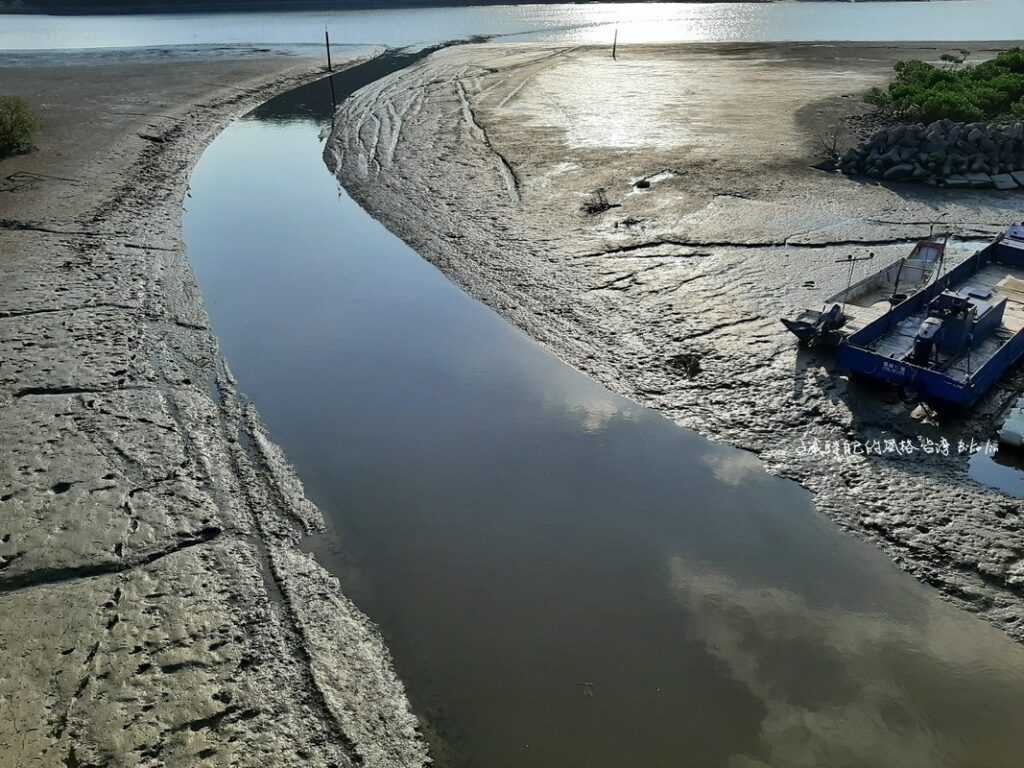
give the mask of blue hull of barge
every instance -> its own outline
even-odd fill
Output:
[[[931,301],[945,290],[954,290],[987,266],[999,264],[1024,269],[1024,242],[1013,240],[997,240],[939,279],[846,339],[838,351],[837,362],[841,368],[890,384],[915,389],[924,400],[939,401],[969,407],[975,403],[996,384],[1003,374],[1024,356],[1024,330],[1019,331],[1010,338],[972,374],[961,380],[939,370],[918,366],[906,361],[885,356],[871,349],[872,344],[892,330],[900,322],[926,309]]]

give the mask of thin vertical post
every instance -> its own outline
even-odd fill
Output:
[[[613,60],[616,59],[617,41],[617,26],[614,31],[613,44],[612,56]]]
[[[330,48],[329,31],[325,24],[325,42],[327,57],[327,67],[329,73],[333,73]],[[329,74],[328,78],[331,93],[332,105],[332,122],[333,120],[333,115],[337,110],[337,103],[334,83],[333,80],[333,74]]]

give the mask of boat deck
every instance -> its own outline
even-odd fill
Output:
[[[939,359],[936,368],[957,381],[964,382],[1001,348],[1007,341],[1024,328],[1024,269],[1001,264],[989,264],[964,282],[953,286],[958,292],[991,293],[994,303],[1007,299],[1002,325],[970,350],[969,354]],[[918,330],[928,314],[924,309],[903,320],[867,347],[883,357],[902,361],[911,353]],[[846,326],[854,332],[886,313],[887,305],[868,308],[854,307],[855,312]]]
[[[887,298],[870,306],[863,306],[848,304],[844,312],[847,320],[842,329],[846,334],[851,335],[886,314],[892,308]]]
[[[850,336],[891,310],[890,298],[896,289],[908,294],[915,293],[929,283],[943,252],[942,246],[929,243],[921,243],[910,257],[898,260],[881,271],[854,286],[827,299],[825,304],[846,302],[844,311],[847,321],[842,329]]]

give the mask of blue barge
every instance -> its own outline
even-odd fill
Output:
[[[925,400],[970,406],[983,396],[1008,369],[1024,357],[1024,228],[1016,227],[941,277],[845,337],[838,347],[837,364],[848,371],[912,390]]]

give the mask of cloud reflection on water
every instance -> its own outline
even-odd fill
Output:
[[[979,632],[973,620],[940,603],[927,602],[925,615],[906,622],[889,616],[847,611],[841,606],[811,606],[798,594],[781,588],[744,586],[728,576],[706,570],[676,555],[668,563],[670,590],[693,617],[707,650],[765,706],[760,733],[761,754],[736,754],[728,761],[728,768],[896,765],[905,768],[972,765],[1009,766],[1019,764],[1019,751],[999,735],[1012,731],[1012,707],[1003,710],[999,695],[1018,695],[1024,686],[1024,670],[1013,664],[1012,642],[993,630]],[[974,736],[970,742],[954,740],[942,723],[952,712],[961,730]],[[980,691],[998,692],[994,701]],[[988,706],[970,706],[977,699]]]
[[[715,478],[724,483],[734,486],[739,486],[755,476],[762,476],[765,472],[764,467],[758,457],[751,453],[743,451],[731,451],[705,455],[703,461],[711,470]]]

